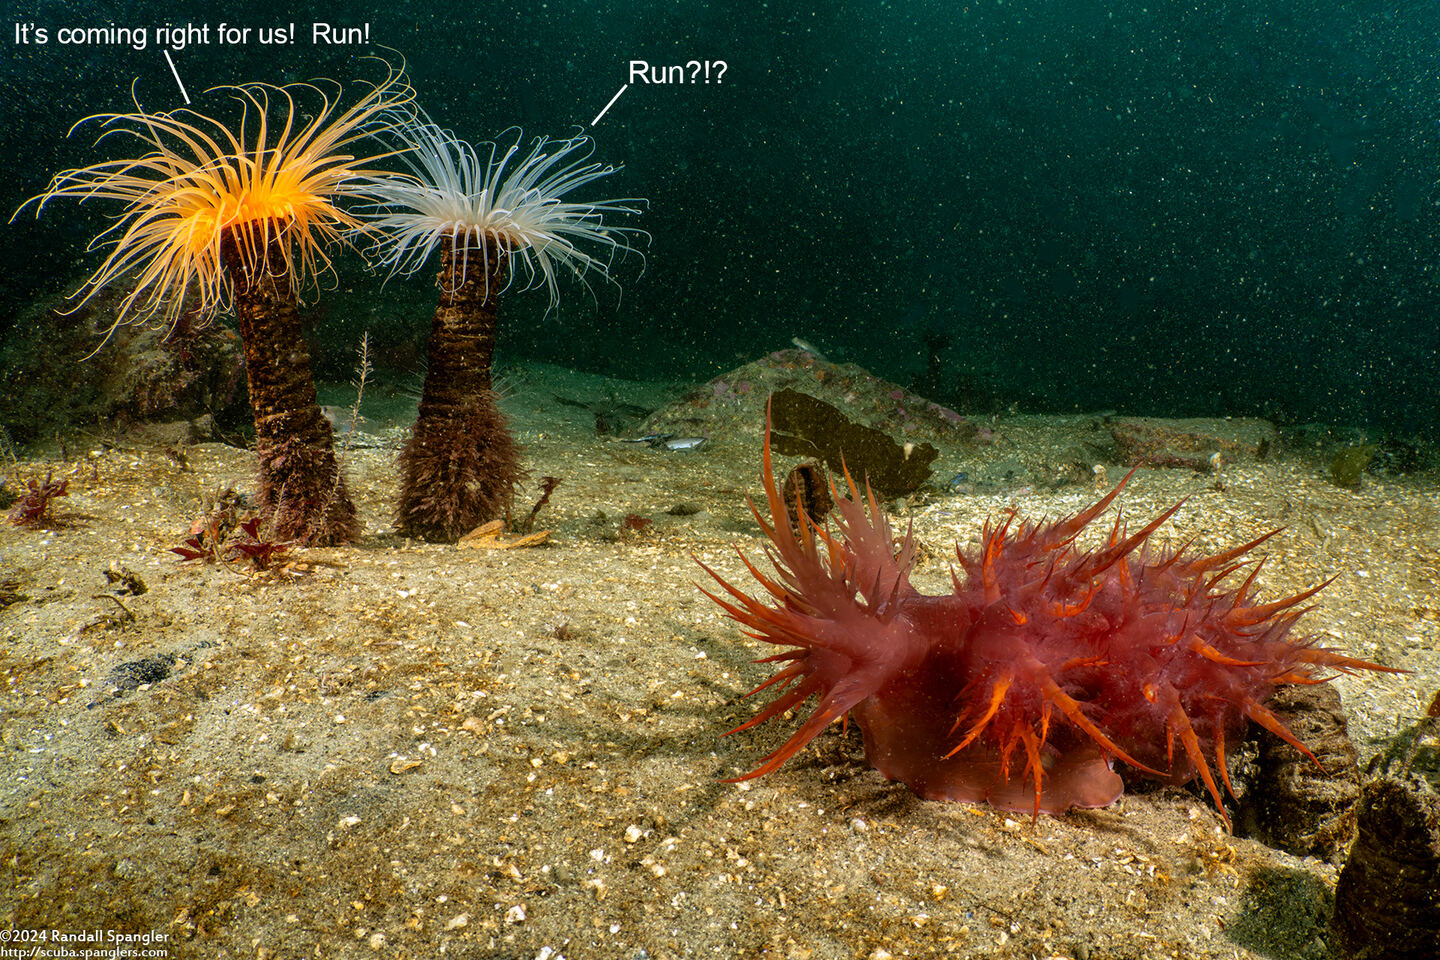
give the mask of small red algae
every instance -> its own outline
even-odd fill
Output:
[[[10,508],[7,514],[8,520],[14,525],[37,527],[43,525],[51,520],[51,506],[54,499],[68,496],[68,480],[53,481],[53,471],[48,471],[44,483],[32,479],[28,481],[28,490]]]
[[[652,520],[637,514],[627,514],[620,523],[621,532],[640,535],[650,532],[653,524]]]
[[[1114,762],[1171,785],[1201,779],[1225,818],[1218,778],[1229,788],[1226,757],[1252,720],[1309,756],[1310,752],[1263,703],[1279,685],[1325,683],[1319,671],[1390,670],[1290,636],[1303,606],[1325,583],[1283,599],[1259,603],[1253,587],[1261,563],[1245,557],[1278,530],[1210,557],[1151,547],[1149,537],[1180,508],[1178,503],[1132,535],[1117,516],[1104,545],[1084,551],[1074,541],[1118,496],[1128,476],[1111,493],[1075,516],[1038,524],[1009,515],[985,527],[978,549],[957,546],[958,567],[949,595],[921,595],[909,581],[916,545],[910,532],[897,540],[872,492],[862,496],[847,473],[848,497],[831,484],[836,532],[813,521],[799,505],[800,523],[793,525],[773,474],[767,427],[762,476],[771,520],[750,506],[768,539],[773,576],[740,555],[768,598],[750,596],[706,567],[725,593],[704,591],[755,638],[788,648],[759,662],[783,665],[751,694],[774,687],[776,698],[731,734],[761,724],[817,696],[818,704],[797,731],[740,781],[774,772],[833,721],[852,716],[862,731],[868,762],[888,779],[904,782],[922,797],[1051,814],[1112,803],[1124,790]]]

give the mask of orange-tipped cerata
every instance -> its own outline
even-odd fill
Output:
[[[708,594],[754,637],[787,648],[770,659],[782,668],[755,691],[775,687],[778,697],[739,731],[817,699],[808,720],[746,777],[773,772],[836,718],[854,717],[863,733],[868,761],[879,771],[931,799],[978,802],[1041,814],[1109,804],[1123,791],[1115,762],[1167,783],[1201,781],[1224,815],[1220,783],[1228,788],[1227,755],[1251,720],[1308,754],[1306,748],[1263,703],[1279,684],[1323,682],[1320,671],[1388,670],[1290,635],[1303,603],[1321,587],[1265,603],[1255,598],[1253,573],[1228,586],[1252,549],[1271,535],[1210,557],[1149,548],[1149,538],[1179,507],[1166,511],[1132,535],[1117,518],[1104,545],[1089,550],[1076,547],[1076,537],[1114,501],[1129,477],[1100,501],[1073,517],[1037,524],[1011,516],[984,528],[978,548],[957,547],[959,569],[950,595],[924,596],[909,584],[914,548],[909,534],[897,541],[873,496],[863,496],[847,475],[845,496],[835,489],[835,533],[803,516],[796,531],[773,475],[767,432],[762,476],[770,519],[754,511],[771,544],[772,575],[745,561],[767,598],[756,598],[712,573],[724,593]]]

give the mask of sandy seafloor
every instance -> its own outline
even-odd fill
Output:
[[[56,504],[64,525],[40,531],[0,525],[0,580],[16,599],[0,612],[0,928],[166,934],[163,957],[735,958],[1036,957],[1101,958],[1324,958],[1336,868],[1231,836],[1202,794],[1171,788],[1126,796],[1110,808],[1051,818],[922,801],[865,766],[858,731],[834,726],[779,772],[746,784],[720,782],[751,767],[799,722],[792,718],[722,739],[761,705],[742,696],[770,672],[752,660],[774,651],[746,638],[697,589],[696,556],[742,585],[749,581],[731,545],[759,550],[744,494],[756,491],[761,424],[750,419],[693,454],[669,454],[596,436],[588,415],[552,399],[557,394],[660,402],[663,389],[532,367],[506,402],[532,474],[564,478],[538,525],[555,531],[551,546],[494,552],[408,542],[390,533],[393,449],[351,449],[343,456],[367,533],[358,545],[300,553],[310,573],[272,581],[176,558],[205,490],[252,483],[253,454],[217,443],[187,448],[188,472],[151,444],[98,442],[5,467],[13,479],[66,475],[72,495]],[[1435,478],[1367,479],[1357,492],[1332,485],[1315,450],[1290,449],[1266,462],[1225,466],[1222,481],[1187,470],[1141,470],[1123,499],[1129,516],[1150,516],[1184,496],[1191,497],[1162,535],[1217,550],[1283,524],[1260,578],[1272,596],[1339,575],[1303,623],[1326,643],[1413,673],[1339,678],[1362,763],[1422,710],[1440,682]],[[1073,512],[1097,495],[1079,487],[931,496],[908,511],[930,555],[914,576],[921,591],[946,590],[950,547],[1010,504],[1031,515]],[[1001,443],[1019,451],[1050,442],[1063,420],[1011,415],[992,424]],[[108,678],[117,664],[167,654],[177,658],[169,678],[116,695]],[[138,575],[148,592],[111,599],[110,567]],[[936,476],[997,452],[943,449]],[[653,521],[636,536],[619,533],[628,513]]]

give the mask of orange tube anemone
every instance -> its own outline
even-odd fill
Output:
[[[190,110],[99,115],[103,140],[116,135],[137,140],[146,150],[140,157],[107,161],[61,173],[34,202],[38,212],[54,197],[119,200],[125,210],[96,241],[111,248],[108,256],[77,294],[82,303],[121,280],[131,283],[115,323],[156,318],[173,325],[183,311],[192,322],[205,322],[233,306],[243,343],[261,467],[256,501],[267,517],[271,538],[313,544],[345,542],[358,534],[359,526],[334,455],[332,430],[320,410],[298,312],[300,290],[331,268],[326,248],[360,225],[338,202],[366,196],[383,173],[370,165],[389,152],[380,147],[359,160],[357,146],[401,116],[413,96],[401,73],[394,71],[345,109],[339,96],[310,83],[283,87],[255,84],[227,88],[242,108],[235,127]],[[319,100],[304,116],[297,108],[296,96]]]

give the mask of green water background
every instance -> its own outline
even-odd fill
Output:
[[[596,194],[648,197],[646,260],[616,264],[622,288],[565,286],[562,307],[546,316],[543,291],[506,298],[500,353],[637,379],[703,379],[799,338],[966,411],[1112,409],[1159,415],[1247,414],[1434,434],[1438,392],[1437,175],[1440,157],[1440,5],[1415,2],[944,2],[799,4],[667,2],[399,3],[329,5],[320,13],[336,25],[370,24],[370,47],[317,48],[289,3],[251,3],[239,9],[169,3],[35,3],[13,6],[6,26],[0,145],[13,167],[0,182],[0,206],[13,210],[57,169],[117,155],[66,129],[86,113],[129,109],[131,88],[149,110],[183,105],[161,50],[17,45],[13,25],[122,25],[225,20],[257,27],[295,22],[300,41],[287,47],[191,48],[171,53],[198,109],[226,110],[212,84],[380,76],[362,54],[403,55],[426,110],[465,137],[482,141],[518,124],[529,134],[594,133],[600,159],[625,165]],[[339,283],[310,306],[320,376],[345,380],[361,332],[372,332],[382,364],[412,368],[421,354],[434,294],[430,276],[382,285],[351,256],[339,258]],[[102,205],[62,202],[6,227],[0,286],[0,337],[36,299],[72,288],[102,257],[84,245],[106,222]],[[631,58],[662,64],[725,60],[723,84],[632,86],[593,130],[588,124],[625,81]]]

